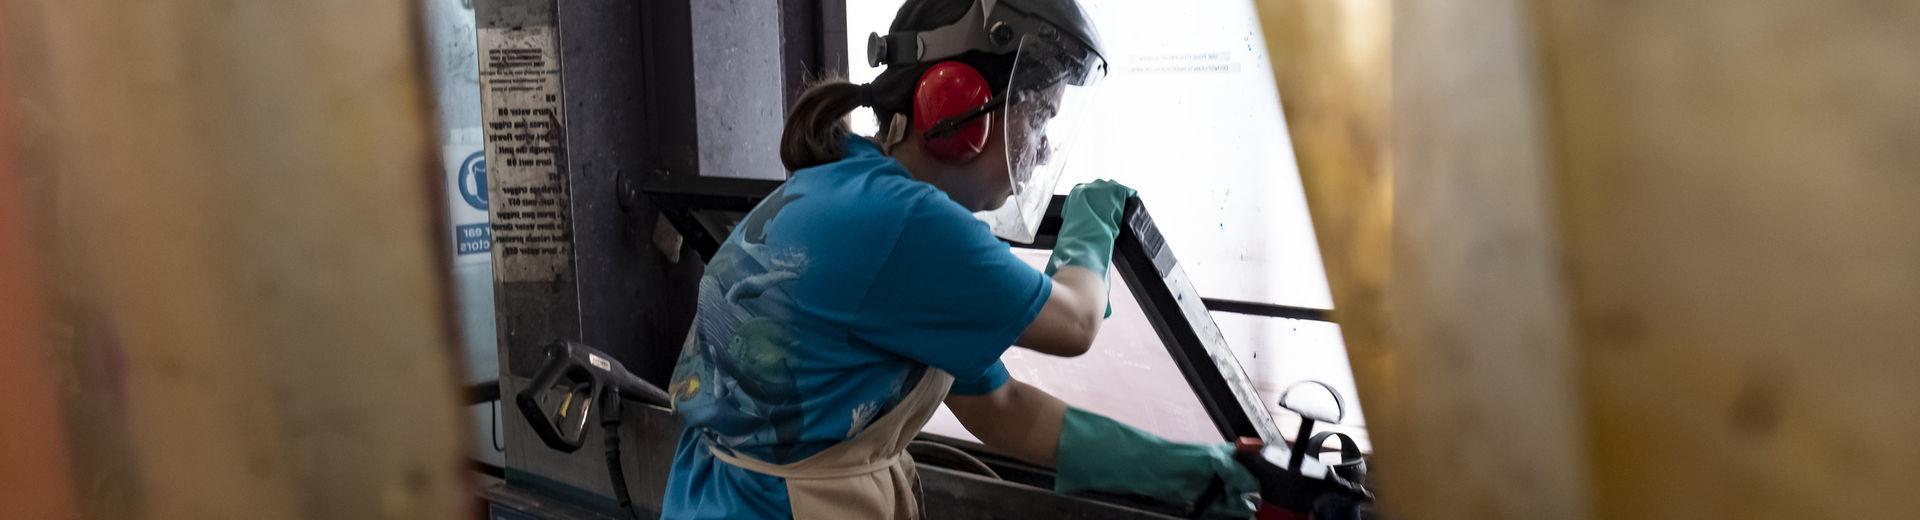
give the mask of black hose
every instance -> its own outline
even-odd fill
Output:
[[[962,469],[985,476],[997,479],[1001,479],[1000,475],[979,459],[957,448],[934,442],[919,440],[911,440],[908,448],[920,448],[923,452],[939,452],[937,456],[927,457],[929,462],[937,458],[944,457],[950,461],[966,467],[952,469]],[[925,453],[931,456],[935,453]]]
[[[496,379],[467,386],[467,405],[473,405],[480,404],[500,400],[500,382]]]
[[[604,430],[603,441],[606,447],[606,462],[611,484],[621,509],[630,520],[638,520],[638,515],[634,512],[631,496],[625,478],[621,462],[620,447],[621,396],[616,386],[609,386],[602,397],[601,424]]]

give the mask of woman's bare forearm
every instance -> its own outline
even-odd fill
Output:
[[[1028,462],[1044,466],[1053,466],[1056,457],[1061,426],[1067,407],[1066,403],[1042,390],[1019,381],[1011,379],[998,389],[987,394],[975,396],[950,395],[945,402],[967,430],[989,447]]]

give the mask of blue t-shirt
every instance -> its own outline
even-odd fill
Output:
[[[998,388],[1008,377],[998,358],[1029,325],[1050,295],[1051,280],[1018,259],[978,220],[936,187],[917,180],[865,138],[849,138],[844,160],[798,171],[743,219],[710,261],[700,282],[697,318],[675,370],[670,392],[684,426],[665,495],[664,518],[790,518],[791,511],[783,479],[731,466],[711,456],[706,443],[714,443],[760,460],[781,464],[799,461],[855,434],[894,407],[930,365],[954,374],[953,394],[982,394]]]

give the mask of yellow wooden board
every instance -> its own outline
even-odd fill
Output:
[[[1920,149],[1914,146],[1920,110],[1920,68],[1910,36],[1920,32],[1920,4],[1855,1],[1709,4],[1583,0],[1479,1],[1373,1],[1260,0],[1259,6],[1332,287],[1375,443],[1383,504],[1402,518],[1904,518],[1920,508],[1912,483],[1920,468],[1920,409],[1907,401],[1920,390],[1920,319]]]
[[[77,499],[85,516],[105,518],[448,518],[465,509],[462,424],[451,362],[456,354],[448,315],[447,260],[437,169],[414,3],[381,1],[283,2],[8,0],[4,29],[13,39],[21,98],[7,100],[31,110],[20,155],[31,182],[53,198],[38,205],[51,242],[45,252],[59,309],[49,331],[71,425]]]

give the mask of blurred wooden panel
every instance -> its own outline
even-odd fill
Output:
[[[64,519],[76,515],[69,452],[56,386],[54,355],[46,349],[42,336],[46,301],[37,266],[46,260],[38,256],[28,229],[27,190],[16,168],[12,110],[9,103],[0,102],[0,360],[0,381],[8,382],[8,390],[0,393],[0,518]],[[0,38],[0,100],[12,99],[10,51],[10,38]]]
[[[18,50],[22,98],[7,100],[42,115],[21,131],[45,135],[24,166],[52,198],[40,203],[60,304],[52,336],[68,362],[61,392],[80,421],[73,431],[79,499],[89,516],[117,518],[445,518],[463,510],[462,435],[453,378],[443,217],[413,3],[366,0],[301,2],[7,0],[4,33],[38,35]]]
[[[1907,490],[1920,468],[1920,411],[1906,400],[1920,390],[1920,319],[1920,163],[1920,55],[1910,36],[1920,32],[1920,4],[1891,2],[1696,4],[1573,0],[1440,2],[1401,0],[1392,14],[1392,160],[1344,160],[1383,152],[1352,101],[1387,83],[1386,76],[1351,73],[1374,29],[1347,30],[1359,3],[1261,1],[1262,14],[1335,295],[1376,442],[1381,490],[1390,511],[1407,518],[1569,518],[1908,517],[1920,498]]]
[[[1409,518],[1581,518],[1587,515],[1575,357],[1554,242],[1545,159],[1530,58],[1524,52],[1526,21],[1514,2],[1483,2],[1469,9],[1442,2],[1383,2],[1330,2],[1291,0],[1258,3],[1335,300],[1375,442],[1379,485],[1386,506]],[[1472,52],[1430,54],[1434,47]]]
[[[1393,86],[1394,224],[1394,276],[1388,299],[1408,366],[1399,379],[1409,387],[1405,438],[1397,450],[1382,443],[1380,451],[1410,451],[1418,462],[1410,467],[1421,488],[1405,496],[1408,517],[1451,518],[1577,519],[1589,516],[1585,429],[1579,392],[1580,365],[1563,276],[1551,180],[1550,147],[1527,6],[1519,0],[1402,0],[1395,3]]]
[[[1396,376],[1402,364],[1383,297],[1390,277],[1392,200],[1391,164],[1387,148],[1390,13],[1385,1],[1258,0],[1257,5],[1308,202],[1335,303],[1334,317],[1341,323],[1355,377],[1365,399],[1370,433],[1375,438],[1399,436],[1405,429],[1393,419],[1408,414]]]
[[[1536,2],[1555,141],[1568,267],[1581,338],[1599,510],[1613,518],[1913,518],[1920,498],[1912,489],[1920,468],[1920,376],[1920,128],[1920,3],[1853,0],[1826,2],[1626,2],[1545,0]]]
[[[1429,485],[1432,476],[1454,466],[1443,462],[1453,454],[1420,450],[1424,426],[1417,416],[1436,398],[1456,400],[1460,395],[1427,391],[1416,378],[1432,369],[1402,346],[1399,327],[1389,312],[1393,275],[1394,183],[1389,135],[1392,12],[1387,1],[1260,0],[1256,3],[1335,306],[1334,316],[1341,326],[1354,376],[1367,411],[1368,429],[1375,447],[1375,468],[1394,468],[1376,473],[1375,482],[1390,504],[1438,504],[1444,492]]]

